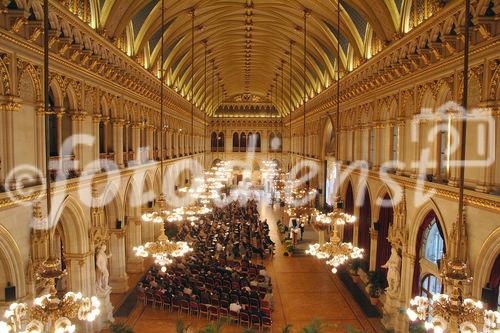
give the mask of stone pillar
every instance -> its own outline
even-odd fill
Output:
[[[94,170],[97,171],[101,169],[100,160],[99,144],[100,140],[99,126],[101,118],[101,116],[99,115],[94,115],[92,119],[93,134],[95,138],[95,143],[93,149],[93,160],[95,164],[94,166]]]
[[[0,175],[0,185],[4,185],[5,178],[15,168],[14,153],[14,146],[16,143],[14,139],[14,132],[15,130],[13,122],[13,112],[18,112],[20,109],[20,99],[13,96],[0,96],[0,118],[3,114],[4,124],[5,128],[3,128],[0,134],[3,137],[0,143],[3,143],[3,150],[0,146],[0,151],[4,151],[4,156],[1,156],[3,165],[0,165],[0,171],[4,171]],[[15,181],[14,177],[11,177],[11,183],[6,185],[15,188]]]
[[[113,133],[114,138],[113,142],[114,155],[114,160],[117,165],[120,169],[124,167],[123,146],[123,120],[121,119],[112,119]]]
[[[131,124],[132,128],[131,138],[128,139],[131,140],[132,146],[131,145],[134,155],[134,164],[138,165],[141,164],[141,159],[142,159],[141,155],[140,138],[140,124],[138,123],[135,123]]]
[[[172,130],[169,128],[162,133],[162,134],[164,138],[165,142],[166,151],[165,156],[165,158],[171,158],[173,154],[172,153]]]
[[[42,174],[45,174],[46,169],[45,162],[45,117],[44,106],[40,103],[37,107],[35,129],[37,137],[35,150],[36,154],[37,168],[42,171]],[[0,175],[0,180],[2,178]]]
[[[81,111],[75,110],[70,112],[71,116],[72,124],[72,134],[75,135],[83,134],[83,122],[85,119],[85,113]],[[77,172],[81,171],[84,165],[82,165],[83,157],[83,145],[77,144],[73,141],[73,145],[72,149],[74,156],[74,160],[75,162],[74,167]]]
[[[145,130],[146,130],[146,139],[147,155],[147,159],[151,161],[152,160],[154,159],[154,143],[153,145],[154,140],[153,138],[154,134],[153,129],[155,128],[151,125],[148,125]]]
[[[359,227],[360,219],[359,221],[360,211],[360,207],[357,205],[355,205],[354,210],[354,214],[356,217],[356,221],[353,226],[353,244],[354,246],[358,246],[359,242]]]
[[[139,273],[144,271],[143,263],[143,258],[135,255],[133,248],[142,245],[141,228],[141,221],[140,217],[127,217],[127,243],[126,241],[127,247],[127,271],[131,273]]]
[[[371,237],[370,247],[369,252],[370,250],[370,257],[369,270],[372,271],[376,269],[376,259],[377,251],[378,235],[378,231],[373,228],[375,227],[370,227],[370,239]]]
[[[396,127],[398,132],[397,141],[397,157],[398,161],[404,161],[404,118],[398,118],[394,126]],[[401,176],[404,171],[404,169],[402,165],[396,167],[396,174]]]
[[[126,265],[125,242],[125,229],[111,229],[110,232],[110,252],[112,255],[110,262],[110,285],[113,292],[118,293],[122,293],[128,291],[128,276],[126,272]]]

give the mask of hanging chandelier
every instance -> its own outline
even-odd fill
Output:
[[[338,225],[353,224],[356,220],[355,216],[343,212],[343,205],[340,200],[336,205],[334,211],[329,213],[317,215],[315,221],[315,229],[322,231],[326,230],[329,226],[333,226],[332,234],[329,242],[322,244],[318,243],[310,245],[306,253],[315,256],[319,259],[327,259],[326,263],[331,266],[333,266],[332,271],[333,273],[337,273],[338,267],[342,265],[348,260],[353,259],[362,258],[364,250],[355,246],[351,243],[346,243],[342,242],[338,235]]]
[[[44,267],[37,275],[38,279],[45,281],[46,289],[48,293],[34,299],[33,304],[29,305],[25,303],[12,303],[5,312],[4,316],[7,320],[6,322],[0,321],[0,333],[18,332],[21,333],[39,333],[43,332],[58,333],[74,332],[76,328],[71,320],[75,319],[83,321],[93,322],[100,313],[100,303],[97,297],[83,297],[81,293],[68,292],[61,298],[58,297],[55,285],[56,280],[61,278],[67,273],[59,269],[60,265],[60,261],[54,258],[50,258],[40,267]]]
[[[454,228],[454,239],[452,243],[450,260],[443,254],[440,273],[445,287],[449,294],[435,294],[431,301],[426,297],[418,296],[412,299],[406,313],[411,321],[423,322],[426,330],[432,330],[436,333],[447,332],[481,332],[486,333],[493,332],[500,333],[500,312],[485,309],[482,303],[469,298],[465,298],[467,288],[472,283],[467,257],[466,222],[464,212],[464,189],[467,128],[467,111],[463,111],[461,122],[462,126],[460,148],[460,174],[458,212],[457,222]],[[468,104],[468,81],[470,36],[469,32],[471,24],[470,0],[465,0],[464,60],[462,108],[467,110]]]
[[[319,259],[326,259],[326,263],[331,266],[333,266],[332,271],[334,274],[337,273],[338,267],[345,263],[347,261],[351,259],[362,258],[364,250],[354,246],[350,243],[342,243],[338,235],[338,232],[336,228],[334,228],[330,241],[323,244],[316,244],[310,245],[308,250],[306,250],[306,254],[309,254],[318,258]]]
[[[147,243],[138,247],[134,247],[133,249],[136,255],[140,257],[152,257],[154,261],[161,269],[164,273],[166,270],[166,266],[170,265],[175,257],[181,257],[193,250],[188,244],[187,242],[181,241],[177,241],[177,242],[169,240],[165,233],[164,223],[160,223],[160,235],[156,241]]]

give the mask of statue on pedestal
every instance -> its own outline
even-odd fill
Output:
[[[396,248],[391,248],[391,255],[389,259],[386,264],[381,267],[388,269],[387,276],[388,287],[386,290],[387,293],[393,295],[398,292],[401,278],[401,259],[397,252]]]
[[[109,276],[108,263],[108,259],[111,255],[106,254],[106,245],[103,244],[99,249],[96,255],[96,279],[97,289],[101,291],[105,291],[109,289]]]

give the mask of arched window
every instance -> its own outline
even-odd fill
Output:
[[[354,199],[352,187],[350,180],[347,187],[344,203],[345,211],[345,212],[352,215],[354,214]],[[353,228],[354,228],[353,224],[349,223],[348,223],[344,225],[344,230],[343,241],[346,242],[353,242]]]
[[[432,299],[434,295],[442,293],[443,289],[440,279],[435,276],[436,275],[431,274],[427,274],[422,278],[421,285],[421,294],[419,295],[426,297],[430,299]]]
[[[245,133],[241,133],[240,138],[240,152],[244,152],[246,151],[247,141],[246,135]]]
[[[236,132],[234,132],[233,135],[232,144],[233,148],[233,152],[238,152],[239,150],[239,134]]]
[[[100,121],[99,124],[99,152],[100,154],[104,154],[106,153],[105,136],[105,126],[103,121]]]
[[[218,141],[217,134],[216,132],[212,132],[211,135],[211,152],[217,152],[217,145]]]
[[[224,133],[222,132],[220,132],[217,139],[218,139],[217,145],[218,149],[219,152],[223,152],[225,147],[225,142]]]
[[[358,237],[358,243],[360,248],[364,249],[364,253],[363,260],[368,266],[370,262],[371,235],[370,237],[371,217],[371,202],[367,187],[365,188],[360,194],[361,196],[364,192],[363,204],[360,208],[359,224]]]
[[[49,92],[49,109],[52,113],[49,116],[49,140],[50,152],[50,156],[53,157],[59,156],[58,142],[57,141],[58,125],[57,116],[53,112],[55,112],[55,98],[51,89]]]
[[[268,146],[269,151],[274,151],[275,149],[275,145],[274,147],[275,141],[275,135],[272,131],[269,135],[269,139]]]
[[[249,132],[247,138],[247,151],[251,151],[252,152],[256,150],[254,148],[255,146],[254,136],[252,132]]]
[[[438,261],[442,258],[444,245],[444,241],[442,236],[438,228],[438,226],[434,218],[434,220],[427,228],[424,234],[424,239],[422,249],[422,257],[437,265]]]
[[[393,217],[394,215],[392,203],[389,193],[384,196],[383,202],[387,204],[380,208],[379,216],[377,225],[378,229],[377,246],[376,269],[380,270],[382,265],[383,265],[389,260],[391,253],[391,246],[388,240],[389,227],[393,224]],[[387,273],[387,270],[383,270],[384,273]],[[391,205],[386,205],[391,202]]]
[[[256,152],[260,152],[261,150],[261,137],[259,132],[256,132],[255,137],[255,150]]]
[[[446,251],[446,245],[444,241],[444,235],[439,221],[434,211],[430,211],[424,219],[417,234],[416,247],[415,252],[416,250],[417,257],[414,264],[414,270],[412,292],[413,296],[422,295],[424,277],[429,274],[437,276],[439,272],[438,266],[438,262]]]
[[[279,152],[283,151],[282,150],[282,137],[281,133],[277,133],[275,141],[276,139],[277,141],[277,145],[276,150]]]

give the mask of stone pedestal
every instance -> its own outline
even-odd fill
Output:
[[[108,327],[110,323],[114,322],[113,313],[113,307],[110,300],[111,288],[108,287],[106,290],[97,290],[97,296],[100,302],[100,314],[97,319],[95,325],[98,331],[102,330]]]

